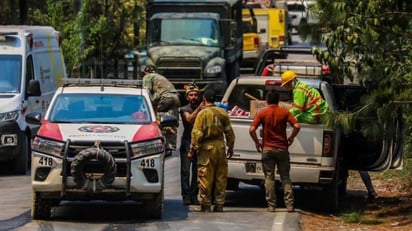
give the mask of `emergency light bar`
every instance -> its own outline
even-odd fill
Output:
[[[62,78],[63,86],[113,86],[118,87],[116,86],[130,87],[134,87],[138,88],[142,86],[142,80],[133,80],[113,79],[100,79],[80,78],[64,78],[63,80]]]

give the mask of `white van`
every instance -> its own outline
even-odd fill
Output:
[[[45,112],[56,89],[58,80],[66,77],[66,73],[64,61],[60,46],[62,41],[60,33],[51,27],[45,26],[20,26],[9,25],[5,26],[0,26],[0,162],[10,162],[10,170],[19,174],[26,174],[30,152],[30,144],[31,136],[35,134],[37,127],[27,125],[24,115],[33,112]]]

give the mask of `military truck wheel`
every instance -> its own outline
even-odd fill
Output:
[[[26,174],[26,172],[28,168],[28,160],[30,149],[30,139],[25,135],[24,135],[21,140],[21,145],[19,155],[13,160],[12,169],[16,174]]]
[[[41,193],[40,193],[33,191],[32,194],[32,204],[31,217],[36,220],[40,219],[44,219],[45,220],[50,218],[51,216],[51,209],[59,204],[59,200],[53,199],[46,199],[41,197]]]

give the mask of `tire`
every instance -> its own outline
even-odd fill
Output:
[[[164,203],[164,195],[163,186],[162,189],[160,193],[156,193],[154,196],[154,199],[152,200],[145,201],[143,206],[144,206],[143,210],[148,219],[160,219],[162,218]]]
[[[105,188],[109,187],[113,182],[116,176],[117,169],[115,161],[112,155],[104,149],[98,148],[93,147],[93,148],[84,149],[77,154],[71,164],[71,174],[75,183],[77,188],[81,189],[85,189],[89,191],[100,191]],[[104,170],[104,174],[100,178],[96,179],[90,179],[85,175],[84,171],[85,167],[90,160],[98,160],[101,165],[102,163]]]
[[[333,181],[330,183],[324,186],[321,195],[322,202],[320,205],[320,209],[324,211],[324,212],[333,213],[338,209],[339,198],[339,194],[341,185],[340,175],[340,168],[338,163],[335,170],[335,175]]]
[[[164,205],[164,177],[165,179],[164,172],[164,162],[163,160],[162,173],[161,190],[159,193],[155,193],[154,196],[153,200],[148,200],[144,201],[143,208],[144,213],[148,219],[161,219],[163,215]]]
[[[51,216],[51,212],[52,208],[59,205],[59,200],[53,199],[45,199],[41,197],[41,193],[40,193],[33,191],[32,194],[32,205],[31,216],[33,219],[40,220],[46,220],[50,218]]]
[[[239,189],[239,180],[234,179],[232,178],[228,178],[227,181],[227,185],[226,189],[228,190],[232,190],[234,191]]]
[[[13,161],[12,165],[13,167],[12,171],[17,174],[21,174],[25,175],[28,169],[28,162],[30,151],[30,139],[25,135],[24,135],[21,141],[22,143],[19,154]]]

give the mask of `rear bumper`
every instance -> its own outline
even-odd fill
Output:
[[[296,184],[324,184],[329,183],[334,179],[335,168],[331,167],[323,167],[315,165],[297,165],[291,164],[290,176],[293,183]],[[228,164],[228,178],[236,179],[242,181],[264,181],[264,176],[263,172],[258,169],[261,168],[261,161],[256,161],[252,160],[248,161],[242,160],[230,160]],[[255,172],[250,171],[254,169],[246,166],[255,163],[257,167]],[[278,173],[276,173],[276,180],[280,180],[280,177]]]

